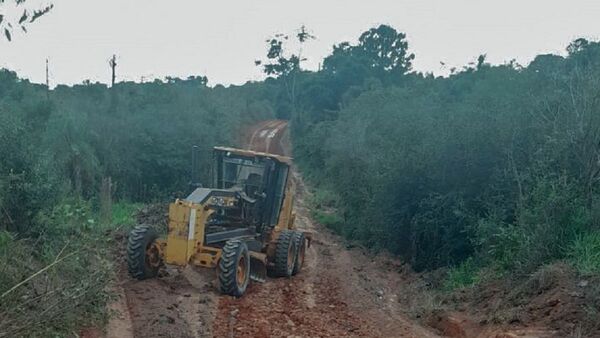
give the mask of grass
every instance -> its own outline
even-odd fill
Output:
[[[313,210],[312,215],[314,219],[319,223],[337,232],[341,231],[341,227],[343,224],[343,220],[337,213],[333,212],[327,212],[319,210]]]
[[[326,189],[320,188],[318,189],[314,189],[312,196],[311,202],[316,208],[320,209],[335,208],[337,205],[339,198],[333,191]]]
[[[123,202],[118,202],[113,204],[112,213],[112,224],[116,225],[120,227],[124,227],[128,228],[134,225],[136,221],[135,216],[136,212],[140,209],[142,205],[137,203]]]
[[[446,278],[443,285],[443,289],[447,291],[451,291],[457,289],[468,287],[472,286],[476,284],[480,281],[480,271],[479,267],[471,257],[463,262],[461,264],[450,269]]]
[[[312,216],[315,221],[339,233],[342,229],[343,219],[337,212],[336,208],[338,201],[338,196],[331,190],[321,188],[313,189],[311,197],[309,202]]]
[[[600,231],[593,231],[577,236],[566,252],[571,263],[578,271],[580,273],[587,276],[600,274]]]

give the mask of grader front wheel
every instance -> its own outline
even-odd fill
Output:
[[[158,236],[155,230],[145,225],[137,226],[130,232],[127,245],[127,256],[128,270],[131,276],[139,280],[155,277],[158,273],[159,268],[162,263],[160,254],[160,250],[156,241]]]
[[[246,244],[239,240],[229,240],[222,249],[221,258],[219,262],[219,285],[221,293],[237,297],[239,297],[243,295],[249,283],[250,275],[250,258],[248,248]]]
[[[296,243],[294,239],[294,232],[289,230],[283,230],[278,237],[275,251],[274,264],[274,269],[273,273],[278,277],[290,277],[292,274],[296,263],[297,249]]]

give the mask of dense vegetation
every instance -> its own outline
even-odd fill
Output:
[[[322,192],[316,196],[323,210],[317,216],[350,239],[356,239],[374,248],[384,248],[402,256],[418,270],[457,265],[467,260],[468,265],[491,266],[499,270],[527,273],[552,260],[573,257],[586,260],[587,271],[600,271],[597,237],[600,223],[598,208],[600,169],[600,44],[580,39],[568,46],[568,56],[539,55],[527,68],[513,63],[490,66],[481,55],[474,64],[446,78],[409,73],[411,57],[404,53],[368,52],[374,48],[382,52],[405,48],[402,35],[373,42],[367,31],[356,46],[341,43],[326,60],[323,71],[306,77],[299,97],[306,97],[305,106],[295,114],[295,156],[305,171]],[[318,92],[334,98],[331,102],[310,94]],[[582,245],[588,247],[587,254],[579,254]],[[382,55],[391,57],[386,63],[380,60]]]
[[[61,307],[81,309],[72,313],[94,320],[98,306],[107,300],[103,287],[110,278],[106,230],[113,227],[97,220],[102,179],[111,177],[116,200],[138,202],[165,200],[189,191],[191,145],[200,145],[200,181],[208,180],[210,147],[217,144],[235,145],[241,127],[262,119],[277,117],[291,120],[295,160],[314,189],[314,216],[320,221],[351,240],[400,255],[417,270],[456,267],[450,274],[461,281],[476,281],[476,272],[485,267],[504,272],[528,273],[553,260],[568,259],[584,274],[600,274],[600,200],[600,44],[579,39],[568,46],[568,56],[540,55],[526,68],[513,62],[495,67],[486,63],[484,57],[446,78],[411,72],[412,56],[405,35],[385,25],[364,32],[356,44],[340,43],[323,62],[323,68],[316,73],[301,69],[303,57],[286,47],[288,37],[278,36],[268,41],[267,59],[256,63],[270,76],[265,82],[227,87],[207,87],[205,77],[139,83],[118,83],[112,88],[93,83],[50,89],[21,79],[13,72],[0,70],[0,312],[15,315],[0,317],[0,332],[21,333],[20,313],[40,319],[32,326],[46,332],[69,330],[69,318],[47,325]],[[303,27],[295,37],[301,45],[313,38]],[[51,264],[23,287],[11,288]]]
[[[121,218],[103,219],[99,218],[101,186],[104,178],[112,178],[112,196],[117,201],[132,202],[165,201],[189,192],[191,155],[192,145],[199,145],[199,181],[207,182],[210,170],[211,147],[216,144],[236,145],[235,132],[243,125],[274,116],[269,106],[261,101],[258,86],[207,88],[205,77],[192,77],[186,80],[174,79],[143,84],[119,83],[113,89],[101,84],[86,83],[72,87],[60,86],[48,92],[46,88],[20,79],[12,72],[3,69],[0,74],[0,222],[0,335],[12,336],[24,332],[46,336],[54,332],[65,332],[89,321],[101,321],[103,304],[107,301],[106,284],[111,278],[113,269],[109,253],[113,235],[108,231],[130,219],[132,210],[122,203],[114,205],[114,212],[122,214]]]

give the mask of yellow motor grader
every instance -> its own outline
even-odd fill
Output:
[[[146,225],[138,225],[129,234],[127,246],[127,257],[128,269],[131,276],[140,280],[157,276],[159,269],[163,263],[183,267],[191,264],[202,267],[217,269],[219,289],[221,293],[239,297],[244,293],[250,281],[264,282],[268,272],[270,276],[288,277],[296,274],[301,270],[304,260],[306,247],[310,244],[310,234],[294,229],[293,201],[295,188],[290,173],[291,158],[267,153],[216,146],[213,153],[213,188],[198,187],[184,199],[178,199],[169,205],[169,218],[166,238],[160,238],[154,229]]]

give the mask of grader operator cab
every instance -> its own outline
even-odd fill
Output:
[[[169,206],[169,220],[166,238],[160,238],[154,229],[146,225],[138,225],[130,233],[127,246],[127,258],[129,274],[140,280],[157,276],[159,269],[163,263],[184,267],[190,264],[203,267],[217,269],[219,289],[222,293],[238,297],[244,293],[250,281],[264,282],[268,271],[271,276],[289,277],[299,272],[303,266],[306,247],[310,244],[310,234],[295,230],[293,209],[294,186],[290,176],[291,158],[259,152],[222,147],[214,147],[214,188],[196,188],[186,199],[178,199]]]

